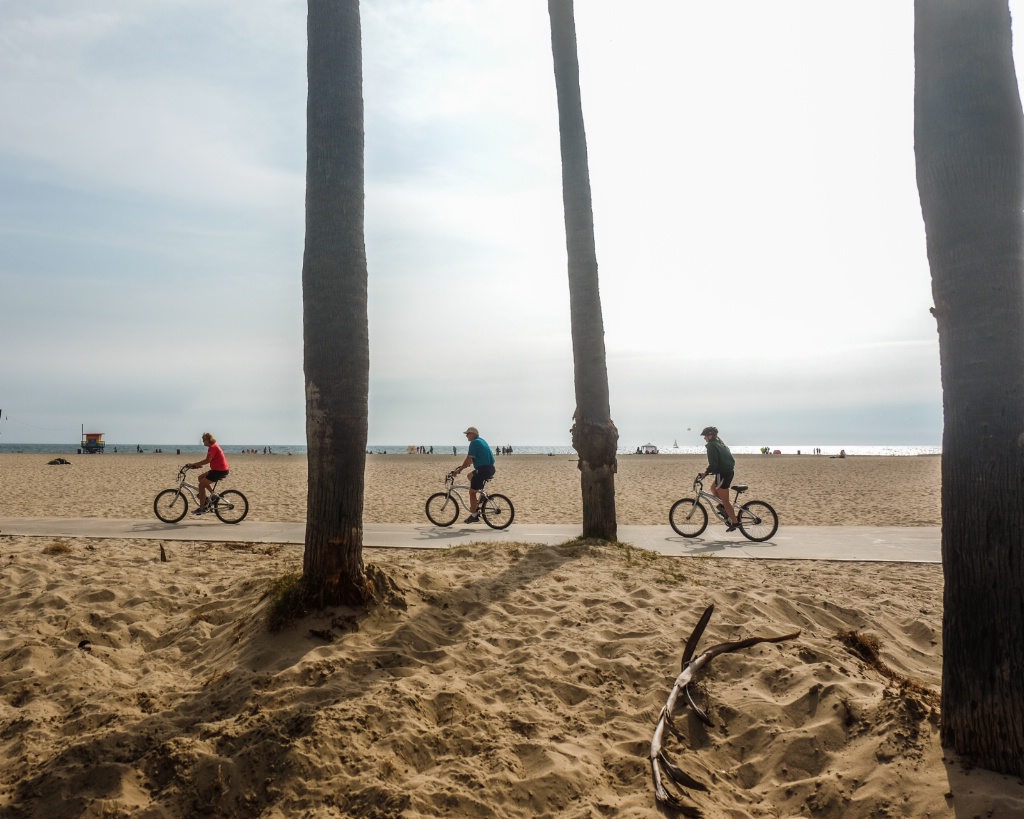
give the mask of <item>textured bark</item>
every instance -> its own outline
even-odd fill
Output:
[[[1024,777],[1024,370],[1021,365],[1024,352],[1024,123],[1011,50],[1010,17],[1006,0],[917,0],[915,7],[915,148],[918,185],[924,218],[939,341],[944,413],[942,472],[942,552],[945,577],[943,634],[942,743],[986,768]]]
[[[365,574],[362,561],[364,474],[368,421],[369,349],[367,307],[367,269],[364,241],[364,147],[359,0],[309,0],[307,21],[308,57],[306,224],[302,277],[308,473],[307,516],[304,561],[304,587],[313,605],[361,604],[373,595]]]
[[[600,298],[587,149],[582,109],[573,7],[572,0],[549,0],[552,48],[558,105],[573,350],[576,403],[572,440],[579,457],[583,514],[583,536],[615,541],[617,535],[614,489],[618,432],[611,420],[602,310]]]

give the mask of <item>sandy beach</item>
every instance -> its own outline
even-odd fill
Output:
[[[737,480],[751,487],[743,498],[765,500],[776,508],[782,525],[846,525],[915,526],[940,524],[940,458],[932,456],[830,458],[826,456],[741,456],[737,456]],[[0,517],[70,517],[151,518],[153,498],[160,489],[173,486],[178,467],[199,455],[125,454],[92,456],[66,455],[71,466],[47,466],[53,456],[33,454],[0,454]],[[571,456],[499,456],[496,477],[490,487],[514,500],[517,520],[527,523],[569,523],[581,520],[578,464]],[[424,502],[431,493],[444,489],[444,474],[462,461],[462,457],[442,456],[373,455],[367,457],[364,521],[372,523],[424,523]],[[703,456],[649,456],[621,455],[616,483],[618,521],[623,524],[664,525],[673,501],[692,495],[692,479],[707,464]],[[240,489],[248,496],[253,520],[298,521],[305,520],[307,466],[305,456],[233,455],[230,460],[231,474],[221,487]]]
[[[677,674],[684,643],[707,604],[716,609],[698,650],[743,637],[800,631],[798,638],[717,657],[701,675],[697,699],[715,723],[707,728],[686,711],[676,719],[683,736],[666,740],[671,760],[710,789],[682,794],[707,817],[1018,817],[1024,814],[1024,787],[1019,780],[972,768],[938,747],[942,570],[936,565],[665,558],[619,544],[479,544],[443,551],[367,550],[364,559],[391,578],[391,596],[369,612],[329,609],[273,634],[265,621],[274,581],[301,568],[301,548],[200,542],[167,543],[165,563],[153,541],[13,537],[0,537],[0,817],[595,817],[663,816],[655,804],[648,757],[654,724]],[[933,525],[938,523],[939,458],[752,457],[739,459],[739,478],[776,507],[786,524]],[[183,456],[69,456],[71,467],[46,466],[46,455],[0,455],[0,516],[149,517],[155,491],[170,485]],[[499,458],[496,489],[514,498],[525,521],[571,522],[579,507],[576,464],[564,457]],[[366,521],[422,522],[422,502],[457,459],[425,456],[371,456]],[[618,485],[620,522],[660,524],[703,462],[698,456],[622,457]],[[234,455],[230,484],[246,492],[260,520],[296,520],[303,516],[305,458]],[[851,650],[850,639],[878,646],[876,664]]]

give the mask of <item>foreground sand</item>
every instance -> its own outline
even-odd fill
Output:
[[[647,759],[653,725],[677,672],[683,644],[706,604],[717,606],[701,647],[753,635],[802,631],[797,639],[717,657],[698,687],[716,727],[680,718],[687,741],[668,740],[675,763],[710,786],[690,799],[709,817],[1018,817],[1024,814],[1024,787],[1019,780],[965,767],[938,747],[942,571],[940,566],[664,558],[619,545],[475,545],[444,551],[366,550],[365,558],[392,579],[392,598],[368,613],[335,608],[273,635],[266,630],[267,591],[276,578],[301,569],[301,548],[217,543],[165,543],[166,563],[153,541],[0,537],[0,817],[272,817],[657,817]],[[791,523],[934,524],[938,522],[938,458],[821,459],[741,458],[742,476]],[[71,457],[72,467],[39,466],[40,456],[0,456],[0,516],[39,515],[149,517],[151,499],[183,459],[175,456]],[[568,522],[578,508],[575,462],[542,457],[499,460],[500,490],[516,498],[525,520]],[[421,521],[421,500],[453,459],[389,456],[370,459],[368,520]],[[622,458],[618,482],[620,521],[661,524],[670,498],[683,494],[700,458]],[[233,477],[263,519],[296,520],[303,512],[305,459],[234,456]],[[887,674],[854,654],[836,636],[846,630],[877,641]]]
[[[939,525],[940,461],[938,457],[859,457],[842,460],[819,456],[738,456],[737,480],[751,486],[747,497],[768,501],[777,509],[782,525],[863,525],[896,526]],[[131,454],[67,457],[71,466],[47,466],[52,456],[0,454],[0,517],[49,516],[72,517],[152,518],[152,501],[158,490],[172,485],[179,466],[198,455]],[[577,460],[568,456],[512,456],[499,459],[493,489],[513,499],[518,521],[525,523],[574,523],[582,519]],[[462,460],[448,456],[368,456],[364,521],[374,523],[423,523],[426,496],[443,488],[443,475]],[[692,478],[707,462],[702,456],[629,456],[620,457],[616,485],[618,521],[623,524],[667,525],[668,510],[675,500],[692,494]],[[250,499],[253,520],[304,521],[307,473],[305,456],[231,455],[231,474],[223,487],[241,489]]]
[[[748,636],[803,630],[798,639],[718,657],[699,686],[715,727],[680,718],[687,740],[668,740],[675,762],[712,789],[690,795],[707,817],[1018,817],[1024,814],[1024,788],[1018,780],[964,767],[938,746],[936,692],[940,679],[941,568],[934,565],[671,559],[616,546],[479,545],[443,551],[368,550],[367,557],[394,581],[393,599],[368,614],[331,609],[272,636],[264,625],[270,581],[302,565],[299,548],[167,543],[164,563],[153,541],[85,541],[0,536],[0,815],[7,817],[131,816],[136,817],[657,817],[647,760],[652,727],[679,667],[682,646],[705,604],[717,606],[701,647]],[[835,635],[847,629],[878,640],[890,678],[855,656]],[[901,686],[901,678],[915,678],[925,693]]]

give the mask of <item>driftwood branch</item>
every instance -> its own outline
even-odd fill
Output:
[[[685,696],[684,706],[688,704],[701,721],[710,726],[712,722],[705,712],[695,705],[689,686],[696,678],[698,673],[716,656],[768,642],[776,643],[796,638],[800,631],[777,637],[751,637],[743,640],[716,644],[694,658],[694,653],[715,608],[711,604],[705,610],[686,643],[681,662],[681,672],[676,679],[657,721],[651,744],[650,757],[653,781],[657,801],[672,808],[685,816],[696,817],[701,815],[700,810],[682,802],[679,796],[666,786],[669,781],[679,789],[708,791],[707,786],[671,763],[667,757],[664,746],[664,737],[666,730],[682,738],[681,734],[672,719],[681,695]]]

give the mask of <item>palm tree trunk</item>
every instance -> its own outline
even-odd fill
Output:
[[[618,432],[611,420],[602,310],[600,299],[587,149],[581,101],[573,5],[572,0],[549,0],[548,5],[558,105],[573,350],[576,402],[572,432],[573,445],[579,455],[583,516],[583,536],[615,541],[617,535],[614,486]]]
[[[944,414],[942,469],[942,549],[945,578],[943,633],[942,743],[986,768],[1024,777],[1024,367],[1024,222],[1024,123],[1011,50],[1010,16],[1006,0],[917,0],[915,7],[915,143],[917,178],[925,225],[940,350]]]
[[[307,517],[304,560],[304,585],[307,596],[314,605],[360,604],[370,596],[362,561],[364,475],[368,420],[369,349],[367,307],[367,269],[364,241],[364,147],[359,0],[309,0],[307,21],[308,57],[306,227],[302,277],[308,464]]]

